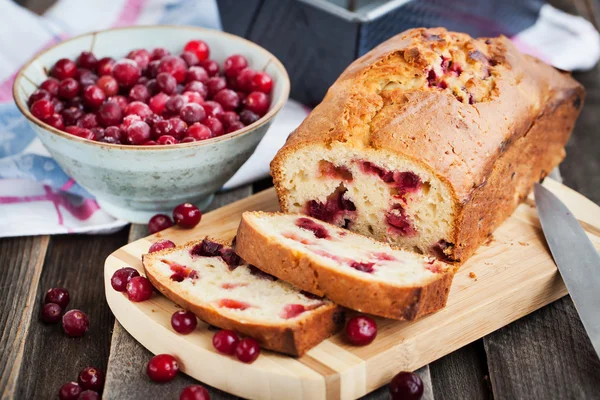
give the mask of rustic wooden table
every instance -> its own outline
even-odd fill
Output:
[[[109,236],[83,236],[77,235],[25,237],[0,239],[0,395],[4,399],[42,399],[55,398],[60,385],[75,378],[82,368],[93,365],[107,372],[103,398],[111,399],[177,398],[182,388],[195,381],[181,373],[173,382],[160,385],[151,382],[144,372],[151,354],[135,341],[115,320],[105,301],[102,275],[104,258],[126,242],[147,235],[146,226],[133,225]],[[425,399],[584,399],[600,398],[600,362],[593,350],[569,296],[546,307],[436,361],[418,371],[425,383]],[[561,167],[565,183],[600,205],[600,136],[597,129],[600,125],[600,66],[591,71],[573,74],[588,89],[586,102],[567,150],[569,155]],[[85,310],[90,318],[90,330],[83,338],[69,339],[56,325],[45,325],[39,321],[40,304],[46,289],[57,286],[69,288],[72,298],[70,306]],[[600,22],[600,3],[589,0],[553,0],[553,4],[571,13],[582,15],[597,26]],[[218,195],[211,209],[245,197],[270,185],[269,179]],[[44,10],[53,0],[21,1],[37,12]],[[387,399],[387,388],[383,388],[365,397],[369,399]],[[212,399],[232,399],[236,397],[211,388]]]

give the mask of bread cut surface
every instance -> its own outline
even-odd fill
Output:
[[[266,272],[289,282],[302,289],[320,296],[324,296],[341,305],[359,311],[390,318],[411,320],[437,310],[445,305],[453,275],[454,267],[430,257],[392,248],[388,245],[313,218],[302,215],[258,212],[244,212],[236,238],[236,250],[242,258]]]
[[[565,156],[564,148],[581,108],[584,94],[582,86],[569,76],[534,58],[520,53],[506,37],[476,39],[440,28],[408,30],[388,40],[351,64],[331,87],[324,99],[294,132],[272,162],[271,169],[282,212],[303,213],[407,249],[437,256],[449,262],[463,263],[500,223],[506,219],[531,190],[533,183],[548,174]]]
[[[302,355],[309,349],[337,331],[343,326],[343,310],[329,300],[305,293],[289,284],[244,263],[228,245],[212,240],[206,239],[201,241],[191,242],[183,246],[143,255],[143,264],[147,275],[155,287],[171,300],[194,313],[201,319],[213,325],[226,329],[231,329],[254,338],[265,348],[297,356]]]

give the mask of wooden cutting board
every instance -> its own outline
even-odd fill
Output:
[[[461,347],[498,329],[567,294],[544,240],[532,196],[516,211],[457,273],[445,309],[414,322],[401,322],[377,318],[378,336],[372,344],[364,347],[355,347],[346,343],[342,333],[328,339],[299,359],[266,351],[250,366],[218,353],[212,347],[212,333],[202,322],[194,333],[184,336],[176,334],[170,326],[170,317],[179,307],[158,293],[145,303],[133,303],[110,286],[110,278],[115,270],[128,266],[143,271],[141,256],[157,238],[167,238],[179,244],[208,235],[228,240],[234,237],[242,211],[254,210],[276,211],[278,206],[274,190],[270,189],[204,215],[201,223],[193,230],[170,229],[126,245],[109,256],[105,264],[105,288],[108,304],[123,327],[152,353],[171,353],[179,359],[182,371],[205,383],[241,397],[255,399],[351,399],[359,397],[387,383],[399,371],[417,369]],[[544,185],[557,195],[575,214],[596,247],[600,250],[600,207],[576,192],[547,178]]]

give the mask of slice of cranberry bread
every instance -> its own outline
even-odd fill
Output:
[[[216,240],[205,239],[188,243],[183,246],[143,255],[143,263],[146,274],[154,286],[173,302],[194,313],[201,319],[210,324],[225,329],[231,329],[254,338],[265,348],[299,357],[344,326],[344,310],[330,301],[301,291],[293,286],[244,263],[230,247]]]
[[[395,319],[411,320],[440,309],[445,305],[453,277],[454,267],[430,257],[393,248],[389,245],[303,215],[257,212],[244,212],[236,237],[236,252],[248,262],[269,273],[315,295],[324,296],[341,305],[359,311]]]
[[[569,76],[534,58],[520,53],[506,37],[476,39],[440,28],[426,29],[420,28],[407,31],[388,40],[352,63],[331,87],[324,99],[292,134],[272,162],[271,169],[282,212],[303,213],[404,248],[438,256],[446,261],[459,262],[466,260],[499,224],[507,218],[531,190],[533,184],[552,170],[565,156],[564,148],[582,106],[584,88]]]

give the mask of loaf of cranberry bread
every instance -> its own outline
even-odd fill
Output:
[[[430,257],[393,248],[389,245],[300,214],[291,214],[256,212],[244,212],[236,237],[236,251],[243,259],[264,271],[315,295],[324,296],[341,305],[359,311],[394,319],[411,320],[435,311],[445,306],[452,280],[454,267]]]
[[[194,313],[201,319],[210,324],[225,329],[231,329],[254,338],[265,348],[295,356],[301,356],[307,351],[342,328],[344,323],[344,310],[330,301],[301,291],[293,286],[244,263],[229,246],[214,240],[207,239],[188,243],[183,246],[143,255],[143,263],[146,274],[154,286],[173,302]]]
[[[351,64],[329,90],[324,99],[295,131],[273,160],[271,168],[282,212],[301,212],[392,244],[459,263],[469,257],[494,229],[513,212],[519,202],[526,198],[534,183],[550,172],[565,156],[564,149],[582,105],[585,90],[569,74],[561,72],[535,58],[519,53],[507,38],[473,39],[467,35],[436,28],[410,30],[391,38]]]

